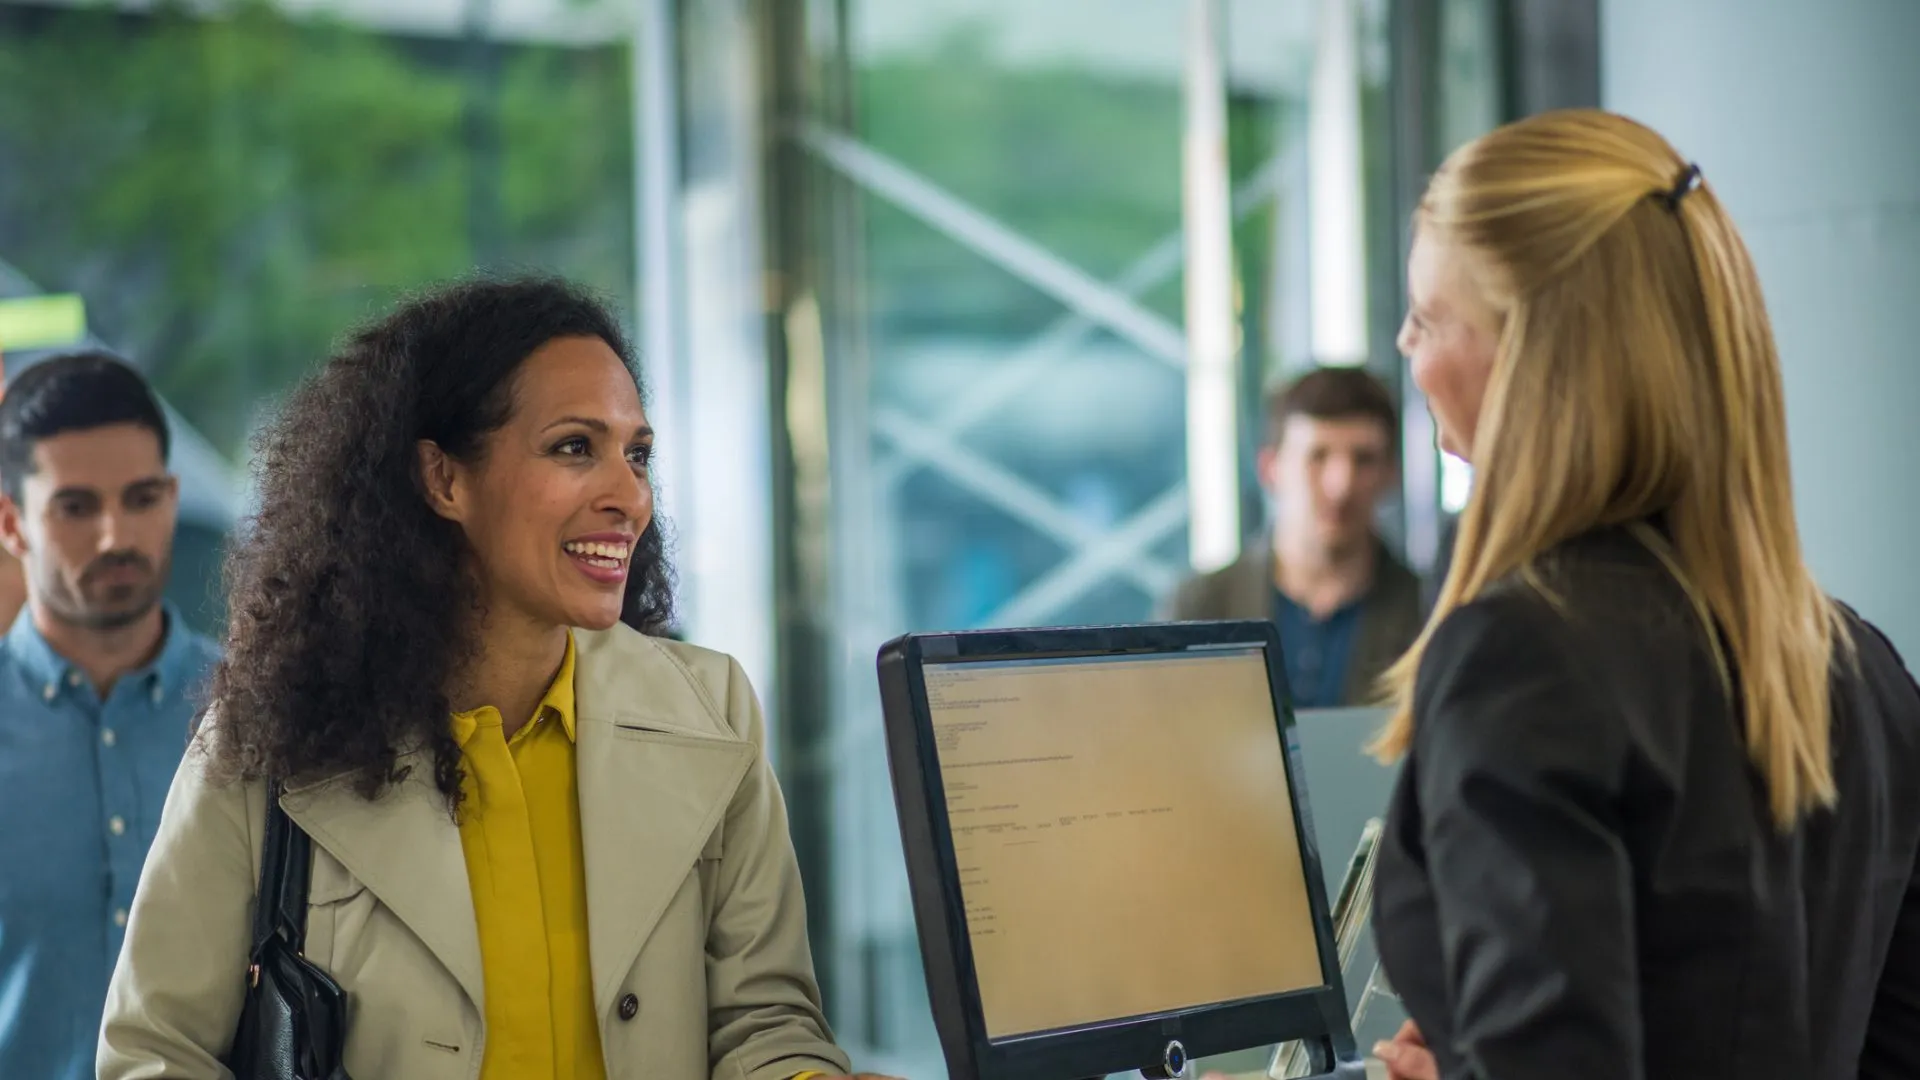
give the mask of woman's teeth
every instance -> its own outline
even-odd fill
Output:
[[[630,553],[629,549],[626,545],[594,542],[568,542],[562,546],[571,555],[582,558],[590,564],[605,568],[616,568],[624,564]]]

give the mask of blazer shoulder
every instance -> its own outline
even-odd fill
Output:
[[[1177,621],[1245,617],[1248,610],[1264,606],[1257,600],[1249,605],[1247,594],[1251,591],[1256,594],[1270,582],[1267,548],[1248,544],[1233,562],[1222,568],[1191,576],[1180,583],[1168,604],[1167,617]]]
[[[1432,633],[1414,681],[1415,751],[1429,761],[1436,758],[1507,769],[1575,753],[1581,774],[1616,785],[1636,737],[1622,707],[1622,656],[1594,648],[1590,637],[1562,608],[1528,587],[1499,587],[1448,613]]]
[[[1363,602],[1364,618],[1371,626],[1369,633],[1383,647],[1396,655],[1411,646],[1421,633],[1431,608],[1428,592],[1421,578],[1383,546],[1380,551],[1374,582]]]
[[[1562,645],[1570,631],[1564,614],[1554,603],[1524,582],[1510,578],[1494,582],[1478,596],[1448,612],[1436,627],[1423,659],[1430,661],[1451,661],[1461,658],[1473,658],[1489,651],[1524,650]]]
[[[216,711],[208,710],[190,738],[168,792],[162,819],[173,819],[182,824],[177,842],[186,845],[215,842],[216,822],[245,838],[252,863],[248,872],[257,874],[260,839],[269,787],[262,779],[238,780],[215,778],[213,761],[223,734]]]
[[[1418,610],[1424,607],[1424,593],[1422,580],[1418,574],[1391,552],[1384,549],[1383,544],[1376,573],[1376,582],[1381,598],[1397,608]]]
[[[739,662],[728,654],[692,644],[642,634],[620,623],[606,631],[575,630],[577,657],[576,682],[582,719],[605,713],[633,717],[646,725],[686,731],[691,734],[758,740],[760,723],[758,703]]]
[[[1873,709],[1883,715],[1890,736],[1912,756],[1920,757],[1920,685],[1895,644],[1886,633],[1847,604],[1835,600],[1845,640],[1836,640],[1834,671],[1836,701],[1850,714]]]
[[[1563,602],[1545,595],[1523,581],[1511,577],[1493,583],[1478,596],[1447,613],[1434,628],[1422,657],[1415,684],[1417,703],[1462,681],[1472,684],[1510,683],[1521,673],[1536,677],[1546,675],[1579,683],[1590,681],[1597,661],[1603,668],[1613,657],[1597,655],[1577,621],[1579,616]]]

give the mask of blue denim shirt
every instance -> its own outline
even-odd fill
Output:
[[[156,831],[165,797],[184,751],[200,687],[218,654],[212,641],[189,631],[176,612],[168,609],[164,647],[151,665],[119,678],[104,703],[88,679],[49,647],[25,609],[0,644],[0,1077],[40,1080],[80,1080],[94,1076],[95,1047],[106,991],[146,852]]]

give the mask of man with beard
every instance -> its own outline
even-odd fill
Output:
[[[217,658],[214,643],[193,633],[162,601],[177,511],[178,480],[167,471],[169,432],[156,399],[139,372],[110,356],[91,351],[52,358],[19,374],[0,401],[0,541],[25,569],[28,603],[0,644],[0,830],[0,1076],[71,1080],[92,1076],[99,1020],[144,859],[187,739],[200,684]]]
[[[1397,481],[1398,415],[1388,388],[1362,369],[1326,367],[1309,372],[1271,394],[1266,401],[1267,429],[1257,460],[1259,479],[1274,503],[1273,530],[1225,569],[1186,581],[1174,597],[1168,614],[1175,619],[1270,619],[1277,623],[1293,705],[1298,709],[1365,704],[1373,699],[1375,680],[1415,641],[1423,622],[1421,587],[1415,575],[1389,552],[1375,532],[1375,510]]]

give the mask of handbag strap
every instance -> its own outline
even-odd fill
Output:
[[[256,961],[269,938],[278,935],[297,954],[304,946],[311,860],[311,842],[306,833],[296,825],[280,806],[281,785],[276,781],[268,787],[260,880],[256,897],[253,937],[253,951]]]

